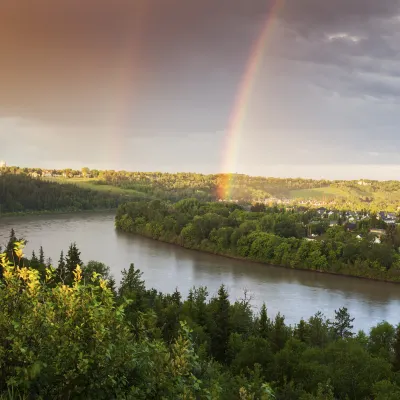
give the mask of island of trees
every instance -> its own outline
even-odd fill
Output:
[[[282,314],[270,319],[265,304],[257,313],[251,308],[251,300],[244,294],[242,299],[231,302],[226,288],[222,285],[217,294],[210,297],[206,287],[193,288],[184,300],[178,290],[167,295],[145,287],[141,272],[132,264],[124,273],[118,289],[109,274],[109,268],[102,263],[93,261],[83,264],[77,244],[72,244],[53,269],[42,247],[28,257],[23,254],[24,241],[12,231],[0,259],[0,399],[42,398],[47,399],[194,399],[248,400],[252,399],[305,400],[363,399],[396,400],[400,398],[400,328],[383,321],[368,332],[353,332],[353,320],[346,309],[338,307],[331,321],[319,313],[292,326],[287,325]]]

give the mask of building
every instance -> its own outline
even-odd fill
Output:
[[[5,161],[0,161],[0,168],[6,168],[7,166]]]

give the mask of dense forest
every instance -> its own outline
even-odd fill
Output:
[[[113,193],[101,192],[93,190],[81,188],[75,185],[55,183],[23,175],[4,174],[0,176],[0,214],[24,212],[67,211],[89,210],[102,209],[115,209],[120,204],[130,199],[135,199],[135,196],[123,196]]]
[[[167,295],[145,287],[141,272],[132,263],[117,288],[109,275],[108,267],[99,262],[82,263],[77,245],[72,244],[53,269],[42,248],[27,258],[23,253],[23,241],[12,231],[0,259],[0,398],[9,399],[39,398],[48,399],[174,399],[253,400],[257,399],[298,400],[370,399],[383,400],[400,399],[400,327],[382,322],[367,332],[353,332],[353,321],[346,308],[339,307],[330,321],[320,313],[293,326],[286,325],[284,316],[278,314],[275,319],[270,319],[265,305],[257,312],[253,311],[250,300],[244,292],[243,298],[231,302],[226,288],[222,286],[212,298],[204,287],[193,288],[185,300],[178,291]]]
[[[374,218],[358,222],[358,228],[362,236],[357,236],[344,225],[331,226],[328,220],[313,221],[317,211],[309,210],[300,211],[261,206],[259,209],[253,206],[253,211],[246,211],[237,204],[218,202],[201,202],[196,199],[185,199],[175,203],[164,202],[159,200],[133,202],[119,206],[116,217],[116,227],[127,232],[138,233],[156,239],[177,244],[189,248],[265,263],[300,269],[307,269],[394,281],[400,281],[400,230],[395,224],[387,228],[381,242],[377,243],[375,235],[369,233],[370,228],[381,222]],[[305,237],[310,229],[323,235],[316,240]]]

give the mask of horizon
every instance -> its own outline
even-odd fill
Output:
[[[22,169],[26,168],[31,169],[54,170],[60,170],[71,169],[75,171],[80,171],[84,168],[89,168],[89,170],[108,171],[136,173],[154,173],[177,174],[198,174],[207,176],[208,175],[243,175],[255,178],[278,179],[289,179],[312,180],[316,181],[323,180],[332,182],[339,181],[377,181],[381,182],[390,181],[400,181],[400,179],[377,179],[359,176],[355,176],[352,178],[335,178],[315,177],[291,175],[292,176],[264,175],[259,175],[242,172],[211,172],[209,173],[196,171],[184,170],[167,171],[159,170],[135,170],[125,169],[105,168],[86,165],[81,165],[73,167],[66,165],[55,168],[51,166],[29,165],[20,165],[10,164],[4,159],[0,161],[1,162],[5,162],[7,167],[11,168],[14,167]],[[400,173],[400,166],[390,166],[398,168]]]
[[[230,171],[263,176],[302,176],[315,179],[369,179],[386,180],[400,178],[400,128],[399,39],[400,4],[395,0],[341,0],[321,5],[319,0],[254,0],[250,7],[245,0],[232,0],[228,6],[210,0],[189,2],[177,0],[173,7],[160,0],[135,1],[117,0],[87,0],[84,5],[75,0],[54,2],[46,0],[20,6],[11,0],[4,0],[0,17],[1,84],[0,103],[0,135],[3,153],[16,165],[77,166],[85,162],[89,167],[126,170],[198,171],[202,173],[218,173]]]

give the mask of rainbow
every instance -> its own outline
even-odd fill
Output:
[[[248,60],[246,64],[245,71],[239,85],[229,121],[228,128],[225,138],[222,171],[223,175],[218,185],[218,196],[220,199],[227,200],[231,198],[235,175],[233,173],[236,166],[241,136],[242,129],[245,119],[250,98],[264,55],[268,37],[276,20],[278,10],[282,7],[284,0],[276,0],[268,12],[260,32],[252,47]]]

